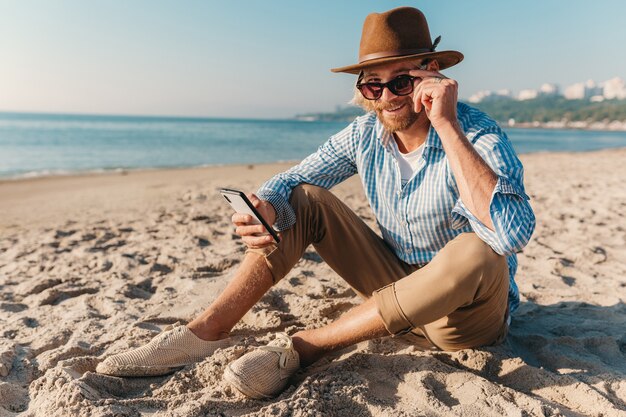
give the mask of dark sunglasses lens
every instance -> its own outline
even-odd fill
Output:
[[[401,96],[410,94],[413,90],[413,80],[409,77],[402,76],[396,78],[390,82],[389,81],[388,88],[396,95]]]
[[[379,99],[382,94],[383,87],[377,83],[366,83],[361,85],[361,89],[360,87],[361,92],[366,99],[370,100]]]

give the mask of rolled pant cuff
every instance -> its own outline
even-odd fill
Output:
[[[378,312],[388,332],[393,335],[401,335],[410,332],[414,327],[405,315],[400,306],[397,299],[395,289],[395,282],[375,291],[372,295],[377,305]]]

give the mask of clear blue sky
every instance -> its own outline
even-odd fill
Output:
[[[443,34],[438,50],[455,49],[465,53],[465,61],[445,73],[459,81],[461,98],[482,90],[537,88],[546,81],[563,86],[589,79],[601,81],[617,76],[626,78],[626,1],[531,0],[526,2],[458,0],[419,1],[325,0],[309,1],[124,1],[59,1],[0,0],[0,111],[20,111],[278,118],[311,111],[329,111],[351,99],[354,76],[330,73],[329,68],[356,63],[362,21],[368,13],[410,4],[425,12],[433,38]]]

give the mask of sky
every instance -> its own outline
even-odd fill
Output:
[[[367,14],[405,5],[420,8],[428,19],[432,38],[443,35],[438,50],[459,50],[466,60],[443,73],[458,81],[461,100],[481,90],[540,88],[546,82],[565,86],[590,79],[600,82],[618,76],[626,79],[626,1],[530,0],[523,2],[484,0],[393,1],[389,0],[318,0],[309,2],[288,0],[171,1],[149,0],[69,1],[0,0],[0,111],[266,118],[287,118],[306,112],[331,111],[350,100],[355,76],[330,73],[329,68],[356,63],[363,20]]]

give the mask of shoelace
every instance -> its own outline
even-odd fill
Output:
[[[293,343],[291,339],[287,334],[283,333],[277,333],[276,341],[280,340],[285,342],[287,346],[282,346],[268,345],[259,347],[259,349],[272,352],[279,353],[279,366],[284,369],[287,365],[288,355],[293,349]]]

